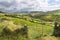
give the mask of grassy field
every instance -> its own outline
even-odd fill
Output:
[[[59,15],[57,15],[59,16],[50,14],[48,15],[33,15],[35,14],[29,15],[30,14],[26,15],[23,15],[19,14],[19,15],[14,14],[10,15],[9,13],[9,15],[1,13],[0,14],[1,14],[0,17],[0,40],[60,40],[59,37],[51,36],[53,34],[54,30],[54,20],[56,20],[56,17],[58,22],[59,21],[60,21],[60,20],[57,19],[60,19],[58,17],[60,17]],[[28,29],[28,38],[26,38],[23,36],[19,34],[8,35],[4,35],[2,34],[3,30],[5,27],[9,29],[7,30],[9,30],[13,33],[15,29],[21,28],[20,29],[24,27],[25,23],[27,25]],[[38,17],[38,18],[37,19],[37,17]],[[53,18],[54,18],[55,19],[53,19]]]

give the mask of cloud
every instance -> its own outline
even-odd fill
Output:
[[[56,5],[60,4],[60,0],[50,0],[47,2],[51,5]]]
[[[0,0],[0,10],[2,10],[7,11],[5,10],[10,11],[15,11],[13,12],[18,11],[48,11],[60,9],[60,0]]]

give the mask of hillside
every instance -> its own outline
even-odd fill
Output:
[[[54,30],[53,28],[54,28],[54,22],[56,20],[60,22],[60,15],[53,15],[52,13],[50,14],[49,12],[48,15],[42,15],[38,13],[37,14],[32,14],[32,13],[31,14],[25,14],[25,15],[24,14],[8,14],[8,13],[0,13],[0,40],[6,40],[7,39],[8,40],[9,37],[9,40],[16,40],[17,39],[17,40],[27,40],[30,39],[30,40],[40,40],[41,36],[47,35],[46,36],[48,35],[51,36],[53,33]],[[23,28],[25,24],[27,25],[28,28],[28,39],[26,39],[25,37],[21,36],[20,34],[18,35],[14,33],[15,32],[15,30]],[[7,28],[7,30],[15,34],[10,36],[10,35],[7,35],[7,36],[1,36],[2,34],[1,34],[2,32],[5,32],[3,31],[4,28]],[[60,12],[57,12],[57,14]],[[42,31],[43,31],[43,34],[42,34]],[[42,27],[43,27],[43,30]],[[45,39],[42,39],[45,40]],[[14,35],[16,35],[14,36]],[[19,37],[17,38],[17,37]],[[57,39],[58,40],[58,38]],[[44,13],[43,14],[44,14]],[[45,37],[44,38],[45,38]],[[49,37],[50,38],[50,37]],[[54,37],[55,38],[55,37]],[[46,40],[47,40],[47,39]],[[54,40],[54,39],[53,40]]]

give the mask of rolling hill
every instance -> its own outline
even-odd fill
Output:
[[[54,30],[54,28],[53,30],[54,26],[54,21],[56,20],[60,22],[60,12],[58,11],[54,11],[50,12],[43,12],[39,13],[41,12],[35,13],[33,11],[33,15],[32,13],[30,14],[31,13],[21,14],[14,14],[2,13],[1,11],[0,16],[0,40],[7,40],[5,39],[9,40],[7,39],[12,40],[29,40],[27,39],[34,40],[40,40],[41,36],[43,36],[43,40],[49,40],[47,39],[48,35],[50,39],[51,38],[54,40],[53,38],[56,38],[56,40],[60,39],[55,37],[52,38],[51,34],[52,36]],[[26,39],[27,38],[20,36],[22,35],[16,35],[15,33],[15,36],[13,35],[1,36],[1,32],[2,33],[4,28],[6,27],[7,28],[11,31],[14,31],[16,29],[21,28],[19,29],[23,28],[25,24],[27,25],[28,29],[28,38]],[[58,15],[53,15],[56,13]],[[43,31],[43,35],[42,33]],[[41,14],[42,14],[42,15],[41,16]],[[45,14],[46,14],[46,15],[45,16]],[[43,28],[43,29],[42,30],[42,28]],[[18,37],[18,38],[17,39],[17,37]]]

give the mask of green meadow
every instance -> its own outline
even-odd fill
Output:
[[[42,13],[41,15],[40,13],[32,13],[30,14],[29,12],[28,14],[15,14],[13,13],[13,14],[11,14],[10,13],[8,14],[8,13],[0,13],[0,40],[60,40],[60,37],[51,36],[53,33],[54,32],[54,21],[57,20],[58,22],[60,22],[60,13],[58,12],[55,15],[53,11],[52,13],[49,12],[49,13],[47,12],[47,13]],[[23,32],[21,31],[17,33],[15,32],[15,30],[24,28],[24,25],[26,25],[27,26],[27,30],[29,30],[27,31],[27,36],[29,36],[27,38],[25,37],[26,35],[25,36],[22,33],[24,33],[24,31]],[[48,14],[47,14],[48,13]],[[59,24],[60,24],[60,23]],[[6,30],[5,29],[6,29]],[[5,31],[4,30],[5,30]],[[9,34],[8,34],[9,33]],[[11,34],[10,33],[11,33]]]

